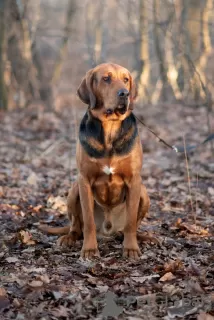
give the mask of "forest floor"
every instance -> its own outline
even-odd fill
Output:
[[[214,165],[210,144],[203,145],[188,156],[190,183],[190,191],[188,184],[186,160],[183,154],[177,154],[157,141],[145,127],[138,125],[144,149],[144,162],[142,172],[142,177],[151,198],[151,211],[140,227],[143,232],[151,234],[159,240],[159,244],[147,243],[140,243],[142,255],[139,261],[127,261],[121,257],[122,245],[119,240],[99,241],[100,257],[92,261],[85,261],[79,258],[82,241],[78,242],[73,249],[62,249],[56,246],[57,237],[44,234],[38,230],[39,223],[44,222],[52,226],[67,224],[66,209],[66,196],[71,182],[76,179],[77,173],[75,158],[76,132],[77,124],[74,111],[63,114],[59,117],[53,113],[47,113],[39,117],[34,109],[0,114],[0,258],[0,319],[32,320],[69,319],[186,319],[209,320],[214,319]],[[187,145],[201,142],[207,137],[206,109],[177,105],[164,104],[155,107],[149,106],[135,111],[137,115],[143,115],[146,123],[164,139],[171,144],[183,146],[184,137]],[[82,109],[78,114],[78,121],[83,113]]]

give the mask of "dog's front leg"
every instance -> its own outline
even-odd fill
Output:
[[[130,182],[128,183],[127,198],[126,205],[127,209],[126,218],[126,222],[124,230],[123,255],[125,257],[133,258],[134,259],[138,259],[141,253],[137,242],[137,218],[140,199],[141,189],[141,177],[139,176],[134,176]]]
[[[83,245],[81,252],[81,256],[84,258],[89,258],[89,259],[96,255],[97,256],[99,256],[99,252],[97,244],[96,233],[96,227],[94,219],[94,200],[90,184],[87,178],[84,177],[80,175],[78,180],[79,188],[80,199],[82,211],[83,219],[83,234],[84,238]]]

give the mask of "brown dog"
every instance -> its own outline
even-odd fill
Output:
[[[124,233],[123,250],[123,256],[137,259],[140,254],[137,238],[137,229],[143,218],[148,211],[150,203],[145,186],[141,183],[142,153],[142,148],[138,133],[135,117],[132,113],[134,101],[137,95],[136,88],[131,75],[128,70],[118,65],[110,63],[104,63],[88,71],[81,83],[77,92],[80,99],[88,105],[88,109],[80,124],[76,155],[77,165],[79,173],[77,181],[73,185],[69,192],[68,201],[68,215],[71,222],[70,227],[56,228],[40,227],[51,234],[66,234],[58,239],[59,244],[71,246],[77,240],[83,238],[82,257],[89,258],[99,254],[96,235],[107,236],[120,232]]]

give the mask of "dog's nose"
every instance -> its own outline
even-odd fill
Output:
[[[120,89],[118,92],[118,96],[121,97],[125,98],[129,96],[129,91],[128,90],[124,88],[125,89]]]

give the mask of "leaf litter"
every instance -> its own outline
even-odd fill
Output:
[[[212,157],[209,144],[189,156],[192,195],[194,212],[192,212],[188,190],[187,177],[184,157],[180,154],[176,155],[156,142],[150,134],[143,127],[139,127],[140,138],[147,147],[144,153],[144,162],[142,177],[151,198],[151,210],[140,226],[140,232],[155,236],[158,241],[140,243],[142,254],[140,261],[128,261],[122,258],[122,240],[113,239],[108,241],[98,240],[101,257],[91,261],[79,258],[82,242],[78,241],[72,249],[56,247],[57,237],[44,234],[38,230],[38,224],[42,221],[50,225],[61,226],[68,222],[66,215],[66,198],[70,183],[76,179],[75,148],[76,138],[74,129],[69,126],[69,116],[59,118],[54,114],[45,115],[43,121],[39,119],[30,120],[30,111],[24,111],[3,114],[0,131],[2,136],[0,159],[1,164],[0,175],[0,319],[32,320],[73,319],[102,319],[105,314],[120,319],[185,319],[214,320],[214,208],[214,187]],[[158,119],[154,121],[157,110],[151,106],[145,113],[147,121],[162,129],[162,136],[169,136],[173,145],[182,140],[183,134],[190,132],[189,139],[196,133],[194,140],[206,136],[206,118],[204,108],[199,108],[194,113],[186,107],[176,105],[176,112],[169,105],[162,105],[159,109],[163,111]],[[185,114],[192,112],[192,122],[187,124]],[[178,117],[182,118],[183,132],[181,133]],[[201,126],[193,127],[199,120]],[[196,214],[196,225],[193,218]],[[80,118],[84,111],[80,110]],[[111,314],[112,308],[117,310]]]

